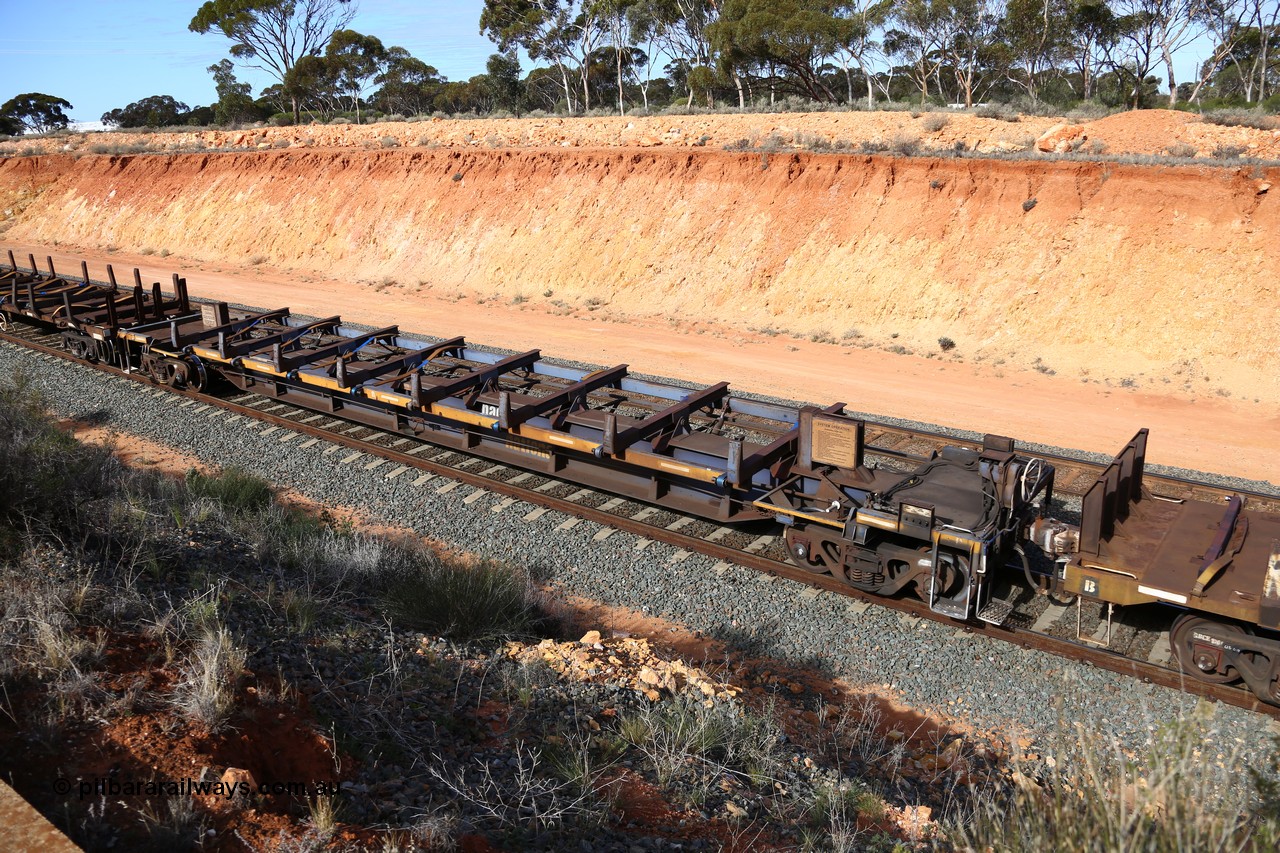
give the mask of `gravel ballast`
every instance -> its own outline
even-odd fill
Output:
[[[386,470],[339,462],[346,454],[323,455],[325,442],[306,449],[260,433],[265,427],[211,409],[194,416],[176,398],[155,394],[152,389],[5,343],[0,346],[0,375],[27,376],[60,416],[84,419],[168,445],[216,466],[237,465],[321,503],[349,505],[389,524],[406,527],[483,556],[524,564],[561,592],[666,617],[747,651],[816,666],[855,685],[887,689],[910,707],[937,712],[995,733],[1018,733],[1046,745],[1064,729],[1076,727],[1137,749],[1162,722],[1193,712],[1197,698],[926,621],[913,622],[877,606],[853,613],[849,600],[785,580],[767,580],[739,566],[713,572],[714,561],[697,554],[679,558],[676,548],[656,542],[639,551],[636,536],[622,533],[594,542],[601,525],[589,521],[558,531],[567,516],[553,510],[528,523],[521,519],[532,507],[519,501],[499,513],[490,510],[504,499],[492,493],[464,503],[476,489],[467,485],[439,495],[439,479],[414,488],[411,476],[387,480]],[[1218,747],[1206,749],[1206,761],[1223,762],[1233,757],[1251,763],[1268,745],[1263,717],[1233,708],[1217,706],[1213,721]]]

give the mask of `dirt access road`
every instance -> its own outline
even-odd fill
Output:
[[[262,268],[234,269],[152,257],[82,250],[66,246],[14,245],[15,254],[52,255],[60,270],[74,270],[83,257],[96,277],[112,262],[118,273],[138,265],[146,281],[167,281],[175,270],[187,276],[192,295],[265,307],[289,306],[296,312],[320,316],[339,314],[353,322],[382,325],[395,322],[407,331],[443,336],[465,335],[474,342],[516,349],[541,349],[544,354],[603,364],[628,363],[633,370],[705,383],[727,381],[740,390],[824,404],[843,400],[850,409],[971,430],[997,432],[1022,440],[1109,454],[1117,451],[1141,426],[1151,429],[1150,462],[1280,483],[1280,414],[1273,406],[1236,399],[1172,397],[1140,390],[1084,384],[1074,379],[969,362],[939,360],[716,328],[709,324],[686,326],[657,321],[613,322],[588,316],[555,316],[529,306],[444,298],[438,295],[381,293],[372,299],[367,286],[330,280],[303,281]]]

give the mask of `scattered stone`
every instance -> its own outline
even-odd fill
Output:
[[[234,796],[227,797],[226,801],[235,806],[242,808],[252,805],[254,796],[257,791],[257,784],[253,776],[248,770],[237,768],[228,768],[223,774],[220,781],[226,790],[235,792]]]
[[[558,674],[577,681],[612,684],[637,691],[656,702],[664,695],[685,695],[700,699],[732,699],[743,693],[741,688],[718,681],[699,668],[691,666],[679,659],[668,659],[656,651],[646,639],[627,637],[601,638],[599,631],[590,631],[576,643],[560,643],[548,638],[534,645],[512,641],[506,645],[506,656],[521,662],[542,661]]]

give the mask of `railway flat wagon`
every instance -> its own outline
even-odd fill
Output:
[[[1149,607],[1166,611],[1176,663],[1193,678],[1217,682],[1242,680],[1262,700],[1280,705],[1280,514],[1252,509],[1237,495],[1221,504],[1160,496],[1144,484],[1147,432],[1140,431],[1097,478],[1084,497],[1079,526],[1052,518],[1055,466],[998,435],[986,435],[980,447],[946,446],[921,457],[867,445],[865,421],[847,414],[841,402],[826,407],[781,405],[733,393],[726,382],[699,388],[634,376],[626,364],[592,370],[544,358],[539,350],[505,354],[470,344],[462,337],[426,339],[403,334],[394,325],[372,330],[348,326],[338,317],[302,318],[285,308],[267,311],[233,309],[223,302],[192,302],[184,279],[175,274],[169,294],[134,271],[132,288],[120,288],[110,267],[105,285],[91,281],[85,264],[78,279],[18,265],[11,254],[0,272],[0,311],[6,324],[25,323],[57,333],[69,353],[177,388],[206,392],[225,385],[727,525],[781,525],[791,561],[810,572],[831,575],[860,591],[883,596],[913,595],[945,619],[1001,625],[1009,618],[1018,589],[1095,600],[1114,608]]]

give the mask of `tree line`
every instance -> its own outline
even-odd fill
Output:
[[[168,95],[152,96],[105,113],[101,121],[119,127],[232,124],[275,118],[279,121],[326,120],[340,113],[362,120],[365,113],[416,115],[433,113],[626,112],[674,105],[751,108],[786,98],[870,108],[885,100],[965,106],[994,101],[1062,109],[1084,101],[1115,107],[1259,105],[1280,110],[1280,0],[485,0],[477,27],[497,46],[483,73],[455,82],[406,50],[350,28],[357,14],[356,0],[207,0],[195,12],[188,29],[229,39],[231,56],[209,67],[217,100],[192,108]],[[41,132],[66,126],[68,102],[51,96],[29,92],[0,107],[0,133]],[[253,98],[252,87],[235,76],[239,66],[264,72],[275,81]],[[1193,47],[1209,55],[1186,80],[1178,78],[1179,59]],[[521,55],[535,63],[526,74]]]
[[[649,89],[656,81],[684,94],[687,103],[725,101],[741,108],[785,94],[828,103],[897,100],[973,105],[976,101],[1023,99],[1060,105],[1089,100],[1133,108],[1156,105],[1159,82],[1166,83],[1168,106],[1187,100],[1258,103],[1275,97],[1280,87],[1280,0],[485,0],[480,27],[502,50],[518,47],[553,71],[564,92],[559,105],[570,112],[607,104],[618,110],[649,103]],[[1176,60],[1194,44],[1212,45],[1211,53],[1188,80],[1177,79]],[[660,76],[654,63],[665,59]]]

